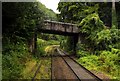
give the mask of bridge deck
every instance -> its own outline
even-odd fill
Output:
[[[76,24],[66,23],[54,21],[45,20],[44,22],[44,26],[42,27],[38,27],[38,31],[40,31],[44,33],[44,32],[47,33],[47,32],[50,33],[48,32],[52,33],[56,32],[56,34],[62,33],[65,34],[65,33],[70,34],[74,34],[79,33],[79,29]]]

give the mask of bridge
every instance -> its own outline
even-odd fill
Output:
[[[38,24],[37,29],[38,27],[37,31],[40,32],[53,34],[66,35],[71,36],[75,35],[79,33],[79,29],[76,24],[66,23],[54,21],[46,20],[44,22],[44,26],[42,27],[41,28]]]
[[[30,52],[33,52],[34,54],[37,47],[36,46],[37,36],[38,32],[43,33],[55,34],[60,35],[68,36],[72,36],[74,43],[74,49],[73,49],[75,52],[76,45],[78,41],[79,33],[79,29],[76,24],[67,23],[54,21],[46,20],[45,19],[44,24],[41,28],[41,24],[38,24],[36,28],[38,29],[34,31],[36,32],[35,33],[31,41],[30,50]]]
[[[78,63],[76,62],[75,58],[71,55],[68,54],[61,49],[59,48],[57,48],[55,52],[56,53],[51,54],[51,67],[50,65],[51,69],[51,81],[58,80],[68,80],[72,79],[76,81],[82,81],[89,80],[98,81],[102,81],[101,79],[88,70],[84,67]],[[73,51],[74,49],[74,53],[72,54],[76,54],[76,45],[79,39],[80,41],[82,37],[79,35],[83,35],[79,33],[79,29],[76,24],[66,23],[53,21],[45,20],[44,22],[44,26],[42,27],[40,27],[40,23],[38,26],[37,24],[37,30],[36,30],[32,40],[33,42],[31,46],[31,52],[35,53],[36,51],[36,46],[37,36],[38,32],[43,33],[55,34],[67,36],[71,36],[74,42],[73,44],[74,46]],[[38,73],[39,70],[40,72],[40,66],[42,65],[39,65],[35,73],[33,79],[32,77],[32,81],[34,81],[36,76]],[[44,59],[48,60],[49,57],[45,58]],[[43,62],[41,61],[44,65],[44,60]],[[59,74],[60,72],[61,74],[61,75]]]

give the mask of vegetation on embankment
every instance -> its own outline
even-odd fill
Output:
[[[51,79],[51,58],[50,57],[44,58],[46,57],[42,58],[44,57],[37,59],[33,59],[28,62],[26,62],[25,66],[26,66],[22,71],[23,78],[21,79],[37,79],[41,80],[46,79]]]
[[[29,52],[29,47],[31,40],[31,39],[34,35],[35,28],[38,23],[41,25],[38,27],[42,27],[43,21],[44,20],[57,20],[56,14],[51,10],[47,9],[46,8],[45,6],[40,3],[36,3],[32,2],[28,3],[24,2],[20,3],[16,2],[17,3],[2,3],[2,13],[3,13],[2,17],[3,21],[2,26],[3,24],[3,33],[2,37],[3,41],[2,57],[2,71],[3,79],[8,79],[31,78],[32,75],[28,76],[25,75],[30,71],[32,67],[31,64],[36,65],[38,61],[40,56],[44,56],[51,54],[51,50],[55,49],[60,43],[60,47],[64,49],[73,53],[73,49],[75,44],[73,37],[65,37],[52,35],[44,34],[40,34],[40,36],[38,36],[37,47],[37,53],[34,55]],[[78,27],[82,27],[80,29],[80,33],[82,33],[81,40],[78,41],[77,50],[78,62],[80,63],[87,68],[91,70],[101,71],[111,76],[112,79],[119,79],[120,73],[119,74],[120,60],[120,31],[120,22],[119,24],[120,18],[119,11],[120,7],[120,3],[116,3],[116,13],[118,22],[118,28],[115,24],[117,21],[111,19],[116,19],[111,16],[112,12],[111,8],[112,3],[91,3],[83,2],[85,3],[80,2],[70,3],[71,2],[66,3],[63,2],[59,3],[58,9],[61,13],[58,16],[59,21],[65,22],[74,23],[78,24]],[[31,66],[31,68],[27,68]],[[114,23],[111,22],[114,21]]]
[[[22,77],[21,73],[25,65],[24,64],[31,59],[31,56],[29,52],[28,51],[26,44],[22,42],[18,42],[17,44],[12,43],[8,41],[8,43],[6,40],[5,44],[2,45],[4,45],[3,48],[2,55],[3,53],[2,58],[2,69],[3,67],[2,72],[2,78],[5,79],[18,79],[18,77]]]
[[[36,55],[37,57],[46,56],[50,56],[54,51],[56,47],[59,47],[59,41],[53,40],[48,40],[48,41],[41,39],[38,38],[37,41],[37,51]]]
[[[81,56],[77,61],[91,71],[96,71],[97,74],[99,72],[105,74],[107,76],[109,76],[109,79],[118,79],[119,81],[120,77],[119,78],[120,74],[120,66],[119,61],[120,57],[119,59],[120,51],[119,49],[112,48],[110,51],[105,50],[97,52],[97,54],[100,54],[98,55],[97,55],[93,53],[87,52],[87,55],[85,50],[85,52],[82,51],[84,50],[80,50],[83,52],[79,52],[78,55]],[[82,53],[82,57],[81,55]],[[103,79],[105,79],[104,77]]]
[[[111,79],[116,79],[120,80],[120,41],[120,22],[119,24],[120,17],[119,12],[120,6],[120,2],[116,3],[115,2],[114,9],[116,9],[117,10],[112,10],[113,8],[112,9],[114,3],[103,3],[105,2],[101,3],[97,2],[98,3],[79,2],[69,3],[71,2],[66,3],[64,2],[60,2],[58,8],[61,13],[58,15],[60,21],[69,22],[75,23],[79,25],[77,26],[80,27],[80,31],[81,35],[80,36],[80,40],[78,41],[77,48],[76,47],[77,52],[78,62],[90,70],[94,70],[97,72],[102,72],[106,74],[111,76]],[[73,37],[69,37],[64,40],[62,45],[61,47],[68,51],[74,51],[71,49],[75,49],[73,48],[74,43],[73,39],[70,39]],[[113,13],[112,11],[117,11]],[[117,14],[117,18],[115,17]],[[118,26],[116,25],[118,22]],[[118,20],[115,20],[116,19]],[[66,46],[67,45],[69,46]]]
[[[46,56],[50,56],[54,51],[56,47],[59,47],[59,41],[53,40],[46,40],[38,38],[37,39],[37,51],[34,56],[32,53],[32,57],[29,61],[25,62],[25,66],[22,71],[22,73],[21,73],[23,77],[21,78],[24,79],[34,79],[32,78],[41,80],[44,79],[50,79],[51,77],[51,58]],[[39,67],[39,71],[38,69]]]
[[[29,76],[28,74],[31,70],[33,66],[37,64],[40,60],[37,56],[31,53],[30,54],[29,47],[30,49],[31,40],[34,35],[34,31],[36,26],[38,23],[42,26],[39,27],[42,27],[43,21],[44,20],[48,20],[46,19],[53,20],[57,20],[57,17],[55,13],[51,10],[46,8],[43,4],[34,2],[27,2],[29,3],[23,2],[19,3],[19,2],[12,2],[7,3],[2,3],[2,13],[3,13],[2,17],[3,21],[2,23],[3,27],[2,36],[2,43],[3,47],[2,52],[2,79],[29,79],[33,77],[32,75]],[[39,51],[40,49],[39,53],[42,55],[44,53],[42,47],[44,47],[43,45],[39,46],[38,44]],[[48,43],[46,40],[45,44],[46,44],[45,46],[49,45],[53,43],[53,41],[49,41]],[[43,39],[38,39],[38,41],[41,40]],[[44,43],[40,41],[39,43]],[[48,37],[50,37],[49,35]]]

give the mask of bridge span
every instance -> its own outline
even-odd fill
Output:
[[[78,42],[79,34],[79,30],[80,30],[78,26],[76,24],[68,23],[61,22],[55,21],[45,20],[43,24],[44,24],[41,28],[41,24],[39,23],[36,28],[34,34],[34,35],[31,41],[32,41],[32,44],[30,46],[30,51],[34,53],[35,53],[35,51],[37,47],[36,43],[37,41],[37,34],[39,33],[43,33],[54,34],[66,36],[71,36],[73,38],[74,50],[75,53],[74,54],[76,53],[76,48],[75,50],[76,46],[77,42]]]
[[[67,23],[54,21],[46,20],[44,22],[44,26],[42,27],[41,28],[38,24],[37,29],[38,30],[36,31],[45,33],[54,34],[65,35],[66,37],[66,35],[70,36],[68,35],[72,36],[77,35],[79,33],[79,29],[76,24]]]

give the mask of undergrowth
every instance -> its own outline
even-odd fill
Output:
[[[99,51],[100,54],[99,55],[91,54],[84,56],[83,56],[77,60],[77,61],[88,69],[90,70],[94,70],[98,72],[103,72],[108,75],[111,76],[111,79],[115,79],[120,80],[120,76],[119,78],[120,74],[120,56],[119,58],[120,54],[120,50],[118,49],[113,48],[109,51],[103,50],[104,51]]]
[[[59,47],[59,42],[54,40],[50,40],[48,41],[41,39],[38,38],[37,41],[37,53],[36,53],[38,57],[42,56],[46,56],[47,55],[48,56],[52,53],[54,52],[55,48]]]
[[[29,55],[28,48],[27,50],[27,45],[25,43],[21,42],[17,42],[16,44],[8,42],[5,42],[7,43],[3,46],[2,57],[2,69],[3,67],[2,72],[3,79],[17,79],[23,76],[22,75],[21,73],[24,67],[25,62],[27,61],[30,56]]]
[[[3,42],[2,58],[2,78],[5,79],[29,79],[33,78],[34,75],[30,75],[33,73],[30,73],[29,77],[28,75],[30,71],[34,65],[39,64],[39,63],[41,59],[39,58],[40,56],[49,55],[51,54],[52,50],[56,48],[56,46],[57,48],[59,43],[58,41],[50,40],[52,41],[47,41],[40,39],[36,39],[38,40],[37,43],[37,53],[34,55],[30,53],[29,53],[27,44],[26,44],[23,42],[12,43],[9,41],[6,42],[5,40],[5,43]]]

